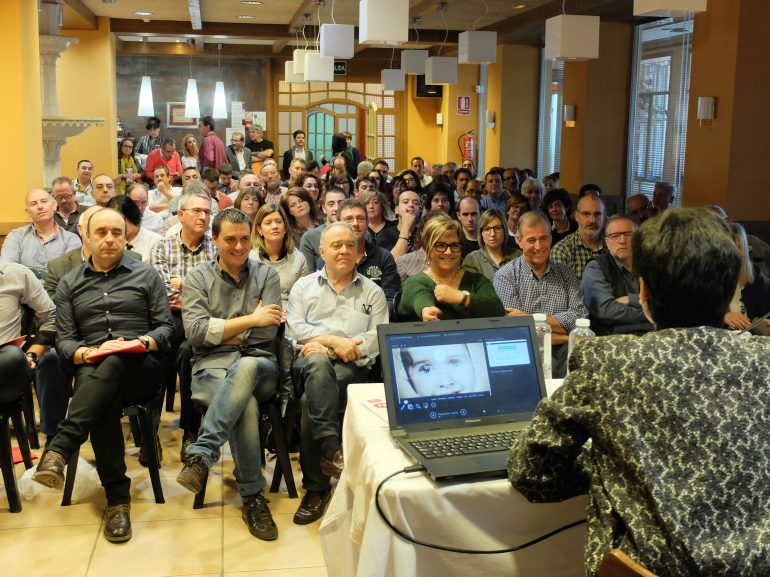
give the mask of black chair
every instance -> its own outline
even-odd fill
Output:
[[[12,423],[26,469],[30,469],[33,465],[22,414],[23,410],[23,397],[15,400],[0,404],[0,465],[6,492],[9,504],[10,512],[17,513],[22,511],[21,502],[19,496],[12,455],[9,421]]]
[[[30,383],[29,389],[25,394],[23,400],[23,405],[24,421],[27,428],[27,435],[30,447],[35,450],[40,448],[35,418],[34,400],[35,382],[35,372]],[[30,335],[36,332],[34,312],[29,306],[22,305],[23,313],[21,331],[21,335]],[[37,270],[32,268],[33,271]],[[25,349],[29,346],[28,344]]]
[[[134,441],[137,446],[143,446],[145,453],[148,457],[148,466],[151,482],[156,503],[160,504],[165,503],[159,473],[160,465],[155,444],[156,437],[153,414],[157,407],[162,406],[164,397],[160,396],[142,404],[128,406],[123,409],[123,415],[129,417],[134,435]],[[70,455],[67,466],[64,490],[61,506],[70,506],[77,468],[79,449]]]

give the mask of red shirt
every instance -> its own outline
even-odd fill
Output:
[[[224,144],[221,139],[217,136],[215,132],[211,131],[203,139],[199,153],[199,166],[201,171],[207,167],[218,169],[222,164],[228,163]]]
[[[146,176],[152,180],[155,169],[165,164],[169,171],[171,182],[178,180],[180,178],[182,171],[181,161],[179,155],[176,151],[172,153],[171,158],[167,160],[161,155],[161,148],[152,151],[147,157],[145,167]]]

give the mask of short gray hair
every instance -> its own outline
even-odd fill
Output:
[[[178,209],[181,210],[185,209],[188,203],[192,198],[196,197],[211,202],[211,198],[207,191],[203,192],[195,190],[187,190],[187,187],[180,197],[179,196]],[[205,190],[205,185],[201,185]]]
[[[324,229],[321,234],[320,243],[322,245],[326,245],[326,238],[328,233],[333,230],[339,228],[343,228],[349,231],[355,239],[355,234],[353,230],[351,225],[343,221],[336,221],[327,225],[326,225]]]

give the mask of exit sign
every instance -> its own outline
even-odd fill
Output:
[[[334,60],[334,76],[343,76],[347,75],[347,60]]]

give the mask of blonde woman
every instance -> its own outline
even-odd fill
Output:
[[[728,311],[723,318],[728,329],[741,330],[748,328],[752,323],[752,319],[765,315],[770,309],[770,295],[762,275],[755,272],[749,253],[749,246],[744,227],[738,223],[731,223],[731,231],[736,245],[741,256],[741,266],[737,285],[734,296],[730,303]],[[764,320],[765,328],[770,327],[770,321]]]
[[[415,320],[427,322],[450,319],[493,317],[504,316],[505,311],[489,279],[479,273],[464,271],[460,266],[462,229],[460,223],[443,214],[427,221],[422,232],[422,246],[425,251],[429,266],[426,270],[411,277],[404,283],[397,313],[400,320]]]
[[[193,134],[186,134],[182,141],[181,161],[183,169],[191,167],[198,168],[198,161],[199,151],[197,141]]]

